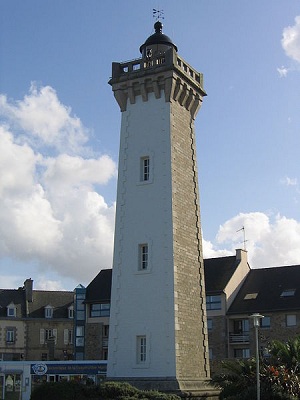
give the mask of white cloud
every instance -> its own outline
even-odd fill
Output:
[[[296,16],[295,21],[295,25],[284,28],[281,43],[284,50],[287,56],[299,63],[300,63],[300,16]]]
[[[108,205],[101,194],[101,185],[107,184],[110,180],[116,177],[116,163],[107,155],[91,155],[91,150],[88,146],[88,131],[77,117],[72,116],[71,110],[60,103],[54,90],[49,87],[39,88],[31,87],[29,94],[19,101],[10,103],[5,96],[0,96],[0,115],[1,119],[0,130],[0,259],[10,258],[24,266],[31,261],[38,265],[40,271],[52,271],[60,276],[72,277],[80,282],[89,282],[101,268],[111,268],[114,225],[115,205]],[[49,146],[55,149],[58,154],[49,156]],[[51,281],[51,287],[61,287]],[[89,158],[84,158],[84,154],[89,154]]]
[[[79,152],[84,144],[88,141],[88,131],[82,124],[79,118],[71,115],[71,109],[61,104],[54,89],[49,86],[39,88],[34,84],[32,84],[28,95],[22,100],[13,103],[8,101],[5,95],[0,96],[0,114],[7,119],[14,129],[22,132],[22,136],[19,136],[19,140],[29,142],[31,146],[47,146],[55,149],[59,151],[68,151],[73,153]]]
[[[246,246],[248,253],[248,260],[252,268],[274,266],[300,264],[300,223],[294,219],[289,219],[283,216],[269,216],[264,213],[257,212],[251,213],[242,213],[225,222],[219,229],[216,239],[216,245],[210,247],[210,256],[204,252],[204,257],[218,257],[224,251],[230,251],[233,255],[236,248],[244,248],[244,242],[243,232],[240,227],[245,227]],[[225,245],[227,250],[223,249],[214,250],[214,247],[218,248]]]
[[[296,186],[298,185],[298,181],[297,178],[294,178],[286,177],[282,179],[281,178],[280,183],[285,185],[288,186]]]
[[[279,72],[280,77],[286,77],[289,71],[289,69],[283,66],[279,68],[277,68],[278,74]]]

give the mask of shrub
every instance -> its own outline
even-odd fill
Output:
[[[69,382],[45,383],[35,388],[31,395],[31,400],[87,400],[85,399],[94,400],[174,400],[181,400],[178,396],[171,394],[166,394],[155,391],[143,391],[136,388],[125,382],[109,382],[109,381],[97,386],[98,385],[87,386],[81,383],[73,382]]]

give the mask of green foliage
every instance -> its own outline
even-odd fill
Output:
[[[274,341],[271,342],[269,348],[270,359],[260,361],[260,372],[261,398],[265,400],[293,400],[300,399],[300,336],[286,342]],[[251,400],[256,398],[256,363],[254,358],[248,360],[228,360],[223,362],[222,365],[225,372],[214,377],[213,381],[215,385],[221,388],[220,400]]]
[[[94,400],[137,400],[135,399],[144,400],[181,400],[178,396],[170,394],[166,394],[155,391],[145,391],[139,390],[125,382],[105,382],[98,386],[97,385],[87,386],[83,384],[74,382],[59,382],[55,383],[45,383],[35,388],[31,395],[31,400],[87,400],[85,399]]]

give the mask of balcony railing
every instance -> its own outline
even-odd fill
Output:
[[[229,333],[229,339],[230,343],[248,343],[249,341],[249,333]]]

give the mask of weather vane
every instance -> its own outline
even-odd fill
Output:
[[[161,20],[159,19],[164,19],[164,11],[160,9],[154,9],[153,7],[153,18],[156,18],[156,21]]]

